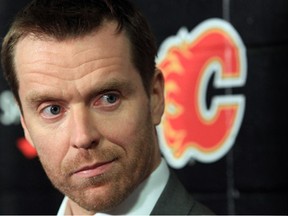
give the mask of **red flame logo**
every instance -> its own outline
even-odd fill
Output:
[[[238,34],[230,24],[222,20],[216,19],[210,19],[197,26],[190,34],[186,29],[182,28],[175,37],[171,37],[164,41],[159,51],[158,67],[164,72],[166,86],[165,88],[166,106],[165,113],[159,130],[161,147],[164,154],[172,166],[177,167],[183,167],[189,160],[193,159],[205,162],[212,162],[222,157],[230,149],[234,142],[243,118],[245,103],[245,97],[242,95],[236,95],[214,96],[208,109],[206,102],[208,82],[214,74],[214,88],[229,88],[243,86],[246,80],[246,63],[245,48]]]

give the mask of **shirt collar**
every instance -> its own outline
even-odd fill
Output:
[[[105,213],[98,213],[94,215],[96,216],[120,215],[149,215],[152,211],[158,200],[166,185],[168,181],[169,175],[169,169],[164,159],[162,158],[161,162],[157,169],[133,191],[123,202],[112,211]],[[65,211],[67,205],[68,197],[65,197],[58,211],[57,215],[64,215]]]

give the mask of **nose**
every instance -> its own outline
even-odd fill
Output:
[[[79,149],[88,149],[98,144],[99,143],[100,135],[95,125],[94,119],[92,113],[88,112],[90,111],[84,107],[77,107],[79,108],[73,110],[71,114],[70,129],[71,127],[70,136],[70,142],[72,147]]]

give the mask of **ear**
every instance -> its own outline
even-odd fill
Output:
[[[26,125],[25,120],[23,116],[23,114],[21,114],[20,121],[21,119],[21,124],[23,128],[25,137],[28,142],[34,147],[35,147],[33,143],[29,132]]]
[[[151,101],[150,102],[152,117],[153,122],[155,126],[159,124],[160,124],[162,116],[164,112],[165,103],[164,94],[164,78],[162,72],[158,69],[156,69],[155,72],[151,85],[150,99]]]

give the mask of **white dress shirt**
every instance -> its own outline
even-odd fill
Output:
[[[121,215],[149,215],[152,211],[158,200],[166,185],[168,181],[169,175],[169,169],[164,159],[162,158],[161,162],[157,169],[133,191],[121,204],[111,211],[107,213],[97,213],[94,215],[98,216]],[[67,207],[68,198],[66,195],[58,211],[57,215],[60,216],[64,215]]]

